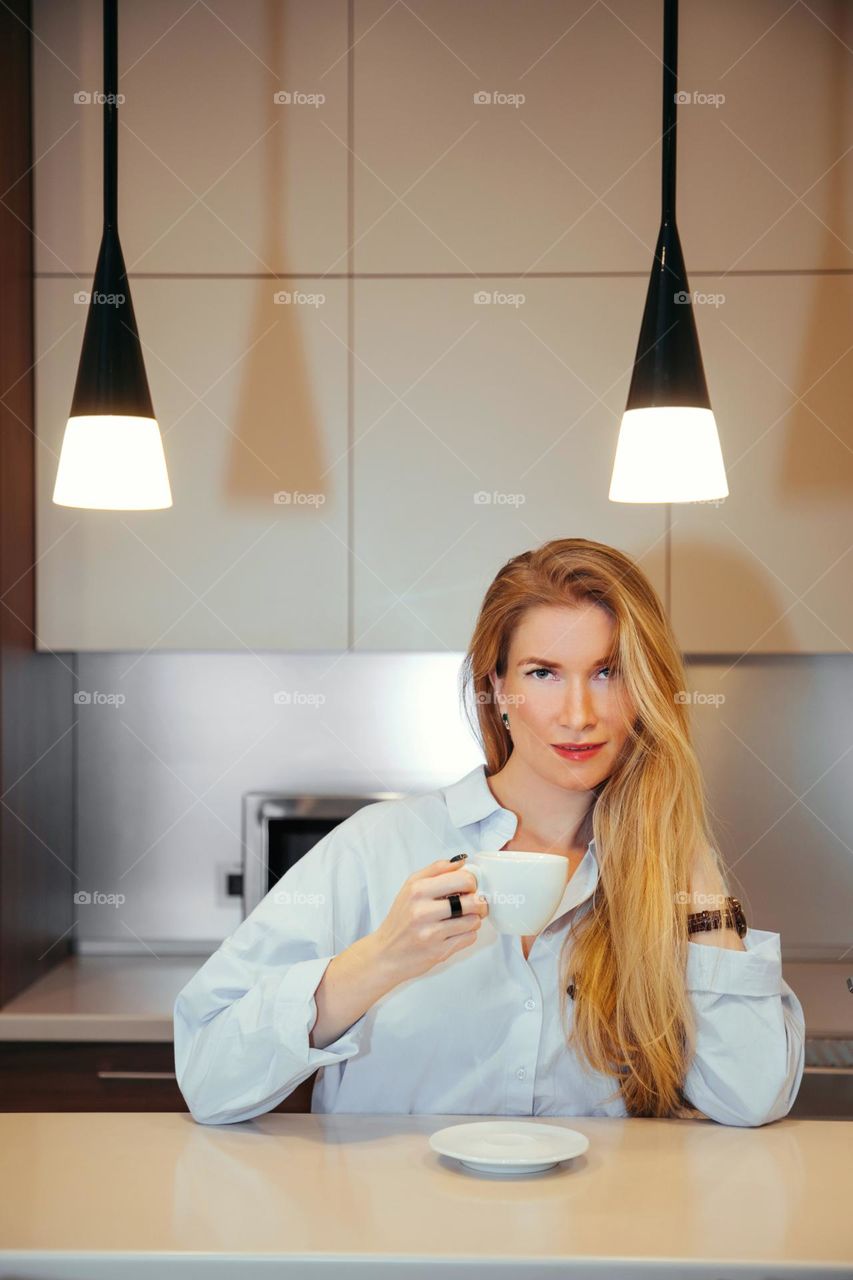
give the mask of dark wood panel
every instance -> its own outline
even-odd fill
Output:
[[[0,1042],[0,1112],[38,1111],[53,1112],[84,1111],[188,1111],[174,1077],[174,1052],[172,1043],[20,1042]],[[315,1072],[273,1110],[282,1112],[309,1112]],[[128,1073],[140,1073],[138,1078],[128,1078]],[[168,1079],[157,1078],[157,1073],[166,1073]]]
[[[0,121],[0,427],[0,796],[0,1005],[7,1002],[70,953],[74,907],[72,770],[73,678],[71,657],[35,651],[35,560],[34,429],[33,240],[30,5],[28,0],[9,0],[0,7]]]

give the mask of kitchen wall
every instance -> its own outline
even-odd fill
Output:
[[[89,904],[78,908],[78,942],[137,950],[145,944],[159,954],[176,941],[221,940],[240,922],[239,904],[223,897],[224,876],[241,865],[241,795],[250,790],[326,792],[421,791],[453,781],[483,759],[460,712],[458,681],[461,654],[264,654],[80,655],[77,687],[92,700],[78,706],[78,888],[126,897],[118,907]],[[781,931],[785,956],[839,958],[850,948],[853,893],[853,765],[848,708],[853,707],[853,660],[846,656],[691,661],[688,670],[697,746],[704,769],[719,842],[755,927]],[[277,692],[291,695],[290,703],[275,700]]]
[[[240,864],[240,797],[245,790],[422,790],[456,778],[480,758],[457,707],[460,648],[435,623],[437,598],[459,632],[503,559],[542,536],[534,487],[528,507],[468,563],[461,515],[443,503],[442,470],[455,449],[524,470],[527,440],[550,460],[537,477],[552,492],[571,466],[602,488],[633,355],[659,210],[659,0],[549,3],[356,0],[120,4],[120,223],[155,402],[169,408],[163,431],[177,505],[169,516],[61,512],[49,500],[85,313],[69,299],[90,285],[100,226],[100,120],[95,106],[69,110],[73,92],[100,84],[100,4],[95,0],[34,0],[39,451],[39,632],[41,648],[74,649],[78,688],[93,700],[77,704],[76,870],[81,890],[125,894],[121,907],[79,906],[78,945],[164,949],[214,943],[237,925],[240,907],[222,896],[224,873]],[[853,366],[849,353],[851,306],[851,8],[837,0],[790,6],[779,0],[682,0],[680,88],[700,95],[679,112],[679,223],[693,289],[731,301],[695,307],[733,490],[732,512],[617,507],[581,493],[549,536],[583,533],[640,554],[688,640],[696,735],[722,846],[755,925],[780,930],[786,955],[838,957],[853,950],[853,660],[848,638]],[[271,523],[271,484],[257,456],[290,475],[332,474],[323,530]],[[535,321],[466,347],[474,285],[530,293]],[[526,91],[528,110],[507,130],[494,112],[459,123],[471,90]],[[402,537],[452,578],[387,573]],[[271,289],[323,290],[325,309],[310,316],[272,303]],[[273,88],[326,93],[323,110],[292,104],[285,119],[271,107]],[[311,653],[291,650],[294,619],[310,611]],[[299,706],[274,701],[281,689],[324,696]],[[546,453],[545,439],[570,436],[575,453]],[[700,98],[707,88],[724,95],[726,110]]]

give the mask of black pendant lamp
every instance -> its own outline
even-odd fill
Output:
[[[610,500],[624,502],[689,502],[725,498],[728,488],[716,425],[710,405],[689,286],[676,223],[676,147],[678,0],[664,0],[663,65],[662,216],[626,408],[621,424],[609,494]]]
[[[104,224],[71,408],[61,452],[52,501],[65,506],[107,509],[158,509],[173,505],[159,428],[154,414],[117,227],[118,79],[117,38],[117,0],[103,0],[104,107]]]

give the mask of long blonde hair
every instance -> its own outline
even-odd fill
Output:
[[[582,538],[552,540],[505,563],[487,590],[461,672],[463,706],[485,753],[488,777],[505,766],[513,749],[495,700],[489,673],[505,676],[512,636],[528,609],[543,605],[568,606],[596,602],[615,620],[613,660],[636,712],[613,773],[596,788],[591,817],[600,873],[590,910],[575,916],[561,954],[560,1013],[568,1044],[577,1046],[591,1067],[619,1081],[608,1102],[621,1094],[628,1115],[666,1117],[695,1114],[680,1091],[695,1048],[695,1024],[685,982],[687,951],[686,915],[694,868],[728,893],[725,868],[711,844],[703,781],[690,736],[686,674],[676,639],[654,587],[630,557],[609,546]],[[567,986],[574,975],[574,1018],[568,1030]]]

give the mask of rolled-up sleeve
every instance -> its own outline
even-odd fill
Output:
[[[357,1020],[338,1039],[319,1050],[308,1043],[317,1012],[315,994],[331,958],[369,931],[366,885],[356,837],[358,813],[328,833],[292,867],[181,990],[173,1006],[176,1079],[195,1121],[214,1124],[246,1120],[274,1108],[318,1068],[342,1061],[361,1052],[367,1028],[367,1013]]]
[[[683,1092],[687,1100],[709,1118],[728,1125],[759,1126],[785,1116],[793,1105],[803,1076],[805,1051],[805,1019],[800,1001],[782,976],[780,934],[750,928],[744,938],[745,952],[689,942],[685,977],[696,1017],[696,1051],[684,1080]]]

